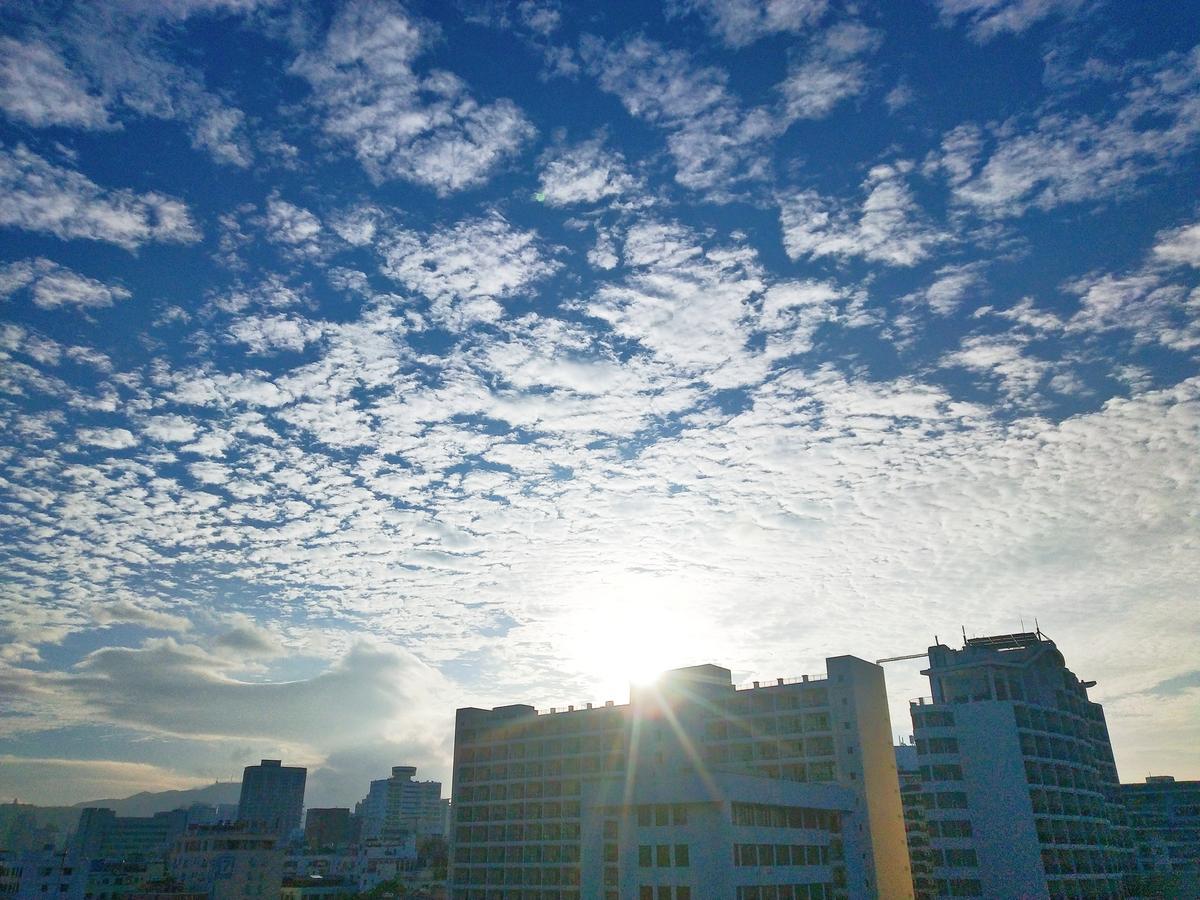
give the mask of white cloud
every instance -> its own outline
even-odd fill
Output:
[[[187,206],[180,200],[155,192],[139,193],[126,189],[104,189],[76,170],[57,166],[19,144],[14,150],[0,150],[0,224],[35,231],[47,232],[65,240],[75,238],[108,241],[131,251],[150,241],[193,243],[201,238],[192,221]]]
[[[250,316],[236,320],[229,328],[229,335],[234,341],[245,344],[255,353],[264,354],[279,350],[302,352],[308,344],[320,339],[323,333],[322,324],[287,316]]]
[[[1068,16],[1087,6],[1089,0],[938,0],[939,10],[944,21],[948,22],[961,18],[967,19],[971,36],[982,44],[1004,33],[1021,34],[1035,23],[1052,16]]]
[[[45,258],[37,258],[0,266],[0,298],[8,297],[20,289],[27,289],[34,304],[45,309],[73,306],[83,309],[108,307],[133,295],[121,285],[109,285],[84,276]]]
[[[1169,54],[1154,63],[1130,65],[1131,76],[1116,95],[1118,106],[1109,113],[1083,115],[1076,112],[1046,112],[1030,125],[1018,118],[989,125],[986,130],[968,123],[947,132],[941,153],[931,155],[925,170],[945,172],[958,202],[990,217],[1019,216],[1032,207],[1048,210],[1065,204],[1099,200],[1127,190],[1147,174],[1169,165],[1200,143],[1200,105],[1194,99],[1200,87],[1200,50],[1199,46],[1186,55]]]
[[[958,367],[998,378],[1002,389],[1011,398],[1018,400],[1029,400],[1051,367],[1049,362],[1030,355],[1027,350],[1028,338],[1014,334],[968,336],[962,341],[959,349],[944,355],[939,363],[944,367]]]
[[[696,67],[685,52],[670,49],[643,37],[633,37],[620,46],[608,46],[595,39],[585,39],[581,53],[603,89],[618,96],[630,114],[667,131],[667,145],[676,165],[676,181],[689,189],[714,192],[719,197],[741,182],[763,178],[769,166],[764,143],[778,134],[786,125],[775,112],[762,107],[745,112],[727,87],[728,74],[715,67]]]
[[[595,204],[608,198],[626,195],[640,187],[640,182],[627,171],[623,154],[605,148],[603,136],[599,136],[575,145],[553,148],[543,155],[540,176],[540,189],[548,203],[554,206],[562,206],[580,203]]]
[[[127,429],[121,428],[81,428],[77,433],[79,438],[83,443],[107,449],[125,449],[139,445],[138,438]]]
[[[277,193],[268,198],[265,220],[265,226],[270,240],[286,247],[293,253],[303,256],[312,257],[319,256],[321,252],[320,237],[323,230],[320,220],[308,210],[281,199]]]
[[[0,42],[0,106],[9,117],[35,127],[62,126],[98,130],[110,129],[116,127],[110,120],[103,98],[90,92],[85,81],[71,73],[55,49],[41,41],[33,40],[23,43],[9,37],[1,37]]]
[[[830,28],[820,35],[792,65],[787,76],[779,86],[788,120],[821,118],[827,115],[842,101],[863,92],[866,86],[867,72],[861,57],[877,49],[882,39],[880,33],[858,23],[846,22]]]
[[[1200,223],[1158,233],[1153,252],[1155,257],[1165,263],[1176,265],[1186,265],[1200,268]]]
[[[385,260],[383,270],[385,274],[433,301],[435,316],[449,322],[494,321],[504,313],[498,301],[519,293],[532,283],[551,275],[558,267],[558,262],[546,256],[535,233],[514,228],[496,213],[485,218],[466,220],[450,228],[424,234],[400,228],[379,244]]]
[[[827,9],[828,0],[680,0],[675,5],[677,12],[697,12],[703,17],[712,32],[730,47],[741,48],[772,34],[785,33],[800,33],[819,21]]]
[[[980,293],[983,286],[982,271],[984,267],[980,262],[942,266],[934,274],[936,279],[927,286],[905,297],[905,301],[924,304],[939,315],[949,315],[958,309],[964,299],[972,293]]]
[[[862,185],[867,194],[859,211],[851,210],[832,198],[823,197],[815,191],[803,191],[780,199],[780,208],[784,245],[790,258],[830,256],[845,258],[862,257],[867,260],[897,266],[912,266],[929,256],[934,246],[948,240],[948,235],[937,231],[927,222],[905,181],[912,166],[902,163],[873,167]]]
[[[535,133],[533,126],[509,99],[484,104],[473,98],[460,78],[442,70],[419,76],[413,66],[426,47],[429,27],[410,19],[399,6],[379,0],[356,0],[340,10],[321,48],[301,54],[291,69],[311,83],[326,133],[352,143],[360,163],[375,182],[402,179],[426,186],[443,196],[484,182],[503,160],[515,154]]]
[[[623,248],[623,262],[632,272],[618,284],[603,285],[583,307],[589,315],[604,320],[620,336],[637,341],[661,361],[689,377],[700,377],[716,387],[733,387],[760,379],[765,367],[765,358],[752,356],[746,347],[753,323],[752,297],[764,290],[761,268],[753,251],[744,247],[704,247],[700,236],[682,225],[644,222],[629,228]]]
[[[1064,289],[1080,298],[1080,310],[1066,322],[1066,331],[1076,333],[1097,333],[1116,330],[1129,331],[1137,343],[1159,343],[1175,350],[1190,351],[1200,348],[1200,294],[1181,285],[1169,282],[1153,270],[1143,269],[1120,275],[1108,273],[1090,275],[1067,283]]]

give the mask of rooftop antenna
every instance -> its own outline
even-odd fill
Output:
[[[1037,636],[1040,638],[1043,636],[1040,630],[1040,626],[1036,617],[1035,618],[1035,627]]]
[[[959,627],[963,628],[962,629],[962,634],[964,646],[966,645],[967,641],[967,639],[965,629],[965,625]]]
[[[1024,627],[1023,616],[1021,616],[1020,619],[1020,629],[1021,633],[1024,633],[1025,625]]]

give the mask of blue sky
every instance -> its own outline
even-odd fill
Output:
[[[678,0],[664,4],[516,2],[289,4],[240,0],[124,0],[117,2],[0,4],[0,794],[51,804],[229,777],[264,755],[310,766],[310,803],[352,803],[394,763],[446,777],[454,707],[525,701],[541,707],[623,698],[631,674],[712,660],[747,680],[822,671],[826,655],[880,657],[921,651],[938,636],[1012,631],[1037,619],[1106,706],[1121,774],[1197,777],[1200,377],[1200,6],[1055,0],[948,0],[868,5],[819,0]],[[889,668],[895,733],[907,735],[906,700],[928,692],[913,663]]]

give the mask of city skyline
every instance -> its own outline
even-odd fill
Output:
[[[308,767],[310,806],[346,805],[400,762],[449,785],[455,708],[625,702],[629,683],[669,669],[713,662],[742,683],[820,673],[826,656],[901,657],[967,636],[1043,629],[1105,710],[1122,781],[1158,774],[1200,779],[1200,668],[1193,648],[1200,618],[1200,22],[1194,2],[1142,14],[1102,1],[933,0],[878,9],[822,0],[680,0],[589,9],[551,1],[431,3],[125,0],[0,6],[0,795],[78,801],[211,782],[261,758]],[[909,735],[908,700],[928,693],[917,660],[886,664],[893,735]]]

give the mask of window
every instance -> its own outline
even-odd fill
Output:
[[[672,817],[674,825],[687,825],[688,821],[688,813],[686,805],[681,804],[677,804],[672,807]]]
[[[641,885],[639,889],[639,900],[654,900],[654,894],[652,886]]]
[[[652,848],[648,845],[640,845],[638,849],[639,857],[638,866],[644,868],[652,866]]]
[[[657,804],[654,809],[655,826],[665,826],[669,824],[669,807],[664,804]]]
[[[670,845],[657,845],[655,849],[656,851],[656,865],[660,867],[670,867],[671,863],[671,849]]]
[[[675,867],[688,867],[690,864],[689,849],[689,845],[685,844],[675,844]]]

